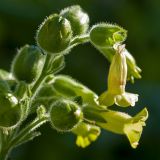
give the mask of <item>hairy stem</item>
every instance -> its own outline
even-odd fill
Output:
[[[8,154],[9,150],[7,149],[4,150],[3,149],[1,153],[0,151],[0,160],[7,160],[8,156]]]
[[[7,160],[9,152],[15,147],[23,142],[29,140],[26,138],[28,138],[27,136],[34,131],[43,124],[48,121],[48,116],[46,115],[41,118],[37,118],[29,124],[19,132],[14,135],[4,146],[2,146],[0,153],[0,160]],[[50,54],[46,54],[46,57],[45,62],[43,67],[42,72],[40,76],[37,80],[33,86],[31,90],[32,94],[31,98],[31,102],[32,100],[35,96],[39,88],[45,79],[48,75],[49,73],[47,71],[48,65],[50,64],[50,60],[52,55]],[[89,36],[87,33],[86,35],[80,36],[73,39],[71,43],[69,48],[72,48],[82,43],[90,42],[89,41]]]
[[[9,150],[8,146],[7,148],[6,145],[8,141],[8,136],[10,135],[6,135],[1,129],[0,131],[0,160],[6,160],[8,156],[9,152],[8,154]]]
[[[35,130],[43,124],[47,122],[48,120],[48,116],[46,115],[44,116],[43,117],[39,119],[40,118],[37,118],[24,128],[18,133],[16,133],[18,134],[14,136],[16,137],[12,137],[14,138],[10,140],[6,145],[2,147],[2,149],[0,153],[0,160],[7,160],[9,153],[13,148],[20,144],[24,141],[25,141],[26,143],[27,139],[25,139],[29,133],[33,132]]]
[[[34,85],[31,91],[32,91],[32,97],[35,97],[33,96],[37,93],[36,92],[40,86],[41,84],[44,80],[46,76],[47,76],[45,72],[50,59],[50,56],[52,55],[48,54],[47,53],[45,62],[41,75],[40,76]]]
[[[45,116],[41,118],[42,119],[37,118],[23,129],[19,132],[15,138],[10,142],[9,146],[12,146],[13,147],[19,144],[27,135],[35,130],[43,124],[47,122],[48,120],[48,116]]]
[[[35,94],[41,84],[44,80],[46,76],[47,76],[45,72],[46,72],[46,69],[48,65],[52,55],[51,54],[47,54],[46,57],[45,63],[41,74],[40,76],[34,85],[31,91],[32,91],[32,95],[34,95],[31,97],[34,97]],[[89,42],[90,39],[88,34],[84,35],[78,37],[75,37],[72,41],[69,48],[72,48],[80,44],[84,43]]]
[[[75,37],[70,44],[70,48],[72,48],[80,44],[89,42],[90,39],[88,34],[86,34],[84,35]]]

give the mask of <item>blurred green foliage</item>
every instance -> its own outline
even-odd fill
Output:
[[[160,23],[159,19],[160,15],[160,0],[104,0],[65,0],[0,0],[0,67],[9,71],[10,67],[11,61],[16,52],[16,49],[27,43],[31,44],[35,44],[35,34],[39,24],[40,24],[45,17],[52,13],[58,12],[63,8],[75,4],[79,4],[87,11],[90,16],[91,21],[91,25],[96,23],[105,21],[119,24],[128,30],[127,47],[136,59],[138,64],[142,69],[142,80],[136,80],[134,85],[128,85],[128,88],[139,93],[140,97],[139,98],[140,100],[136,108],[135,112],[147,105],[150,113],[150,116],[148,122],[141,139],[139,147],[135,150],[131,149],[126,139],[122,136],[115,135],[108,132],[103,132],[98,141],[94,143],[89,147],[85,149],[80,149],[74,144],[75,138],[73,135],[67,134],[58,134],[47,126],[42,127],[42,136],[20,147],[13,152],[13,159],[20,160],[65,160],[63,159],[70,160],[105,160],[103,159],[115,160],[119,159],[128,160],[149,159],[160,160],[159,148],[158,146],[160,142],[159,136],[160,132],[160,127],[159,123],[160,119],[160,103],[159,99],[160,85],[160,74],[159,70],[160,66],[160,42],[159,38],[160,32]],[[67,61],[65,70],[62,72],[72,76],[88,86],[99,94],[103,92],[106,88],[107,74],[109,64],[101,54],[89,44],[86,44],[73,49],[72,54],[67,56]],[[128,110],[133,113],[132,109]]]

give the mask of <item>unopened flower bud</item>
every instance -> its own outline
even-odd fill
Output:
[[[56,131],[60,131],[65,132],[69,131],[75,127],[82,121],[83,115],[83,114],[80,107],[75,103],[69,100],[60,100],[56,102],[52,105],[49,115],[50,113],[50,118],[51,124],[53,127],[54,128],[58,130]]]
[[[89,25],[89,17],[87,13],[85,13],[81,7],[77,5],[73,5],[75,6],[71,6],[67,8],[66,8],[60,12],[60,15],[64,17],[68,20],[69,20],[70,23],[73,31],[73,36],[82,35],[80,34],[85,34],[87,32]]]
[[[54,78],[52,83],[54,88],[56,92],[64,96],[65,97],[74,97],[78,96],[82,97],[82,101],[86,103],[95,104],[96,104],[96,102],[98,98],[96,94],[85,86],[68,76],[59,75]]]
[[[39,28],[37,32],[37,34],[36,38],[38,46],[42,48],[45,51],[49,53],[57,53],[62,52],[67,49],[69,45],[72,38],[72,31],[70,23],[67,19],[62,17],[57,14],[52,14],[54,15],[50,15],[47,19],[46,18]]]
[[[20,119],[20,110],[21,112],[20,108],[18,104],[18,102],[17,98],[10,93],[6,94],[0,94],[0,128],[6,128],[13,127]]]
[[[18,81],[25,81],[27,83],[31,83],[35,81],[39,76],[42,70],[44,63],[44,59],[45,59],[44,55],[43,55],[38,47],[26,45],[20,49],[14,59],[12,65],[11,70],[13,74]]]

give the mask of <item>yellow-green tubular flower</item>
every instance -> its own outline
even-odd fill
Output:
[[[98,49],[111,63],[113,58],[113,57],[115,54],[114,45],[119,44],[121,44],[126,40],[127,36],[127,31],[121,27],[118,27],[120,26],[105,23],[101,23],[92,27],[90,31],[90,40],[94,47]],[[125,52],[128,68],[128,80],[134,80],[134,78],[141,78],[140,72],[141,72],[140,68],[137,65],[134,58],[133,57],[126,49]]]
[[[89,119],[93,121],[95,121],[96,124],[104,129],[108,130],[114,133],[125,135],[126,135],[132,147],[132,148],[136,148],[137,146],[143,130],[143,126],[145,126],[145,121],[147,120],[148,116],[148,112],[146,108],[145,108],[136,115],[137,116],[132,117],[129,115],[125,113],[116,111],[101,109],[103,110],[94,110],[94,108],[92,107],[86,107],[83,109],[84,115],[84,117]],[[100,120],[97,119],[97,117],[101,117],[101,119],[103,119],[107,122],[104,122]]]
[[[39,76],[40,75],[44,64],[45,56],[43,55],[38,47],[34,46],[25,45],[19,50],[13,61],[11,68],[11,70],[15,78],[19,81],[24,81],[29,84],[34,82]]]
[[[42,48],[45,51],[52,54],[58,53],[62,52],[67,49],[69,45],[72,38],[72,31],[70,23],[67,19],[62,17],[57,14],[52,14],[54,15],[51,15],[47,18],[44,21],[39,28],[37,32],[36,39],[38,46]]]
[[[103,128],[119,134],[123,134],[126,135],[132,147],[132,148],[136,148],[139,142],[139,140],[141,136],[143,130],[143,126],[145,126],[145,121],[147,120],[148,116],[148,112],[146,108],[144,108],[141,112],[136,115],[137,116],[132,117],[127,114],[119,112],[111,111],[105,113],[101,113],[102,116],[106,119],[107,123],[103,124],[98,122],[97,124]]]
[[[69,20],[70,23],[73,31],[73,36],[82,35],[80,34],[85,34],[87,32],[89,25],[89,18],[88,14],[84,12],[82,8],[78,5],[75,5],[68,7],[64,9],[60,12],[60,15],[68,20]]]
[[[99,100],[100,104],[104,105],[109,106],[113,105],[114,103],[119,106],[126,107],[130,106],[134,106],[136,104],[134,103],[138,101],[138,95],[136,94],[129,93],[125,92],[125,89],[127,77],[127,68],[126,57],[123,51],[124,47],[123,45],[119,46],[118,45],[117,51],[113,58],[109,71],[108,80],[108,91],[104,92],[101,96],[100,94]]]
[[[88,146],[97,139],[100,134],[100,128],[94,125],[89,124],[82,122],[77,126],[77,127],[72,130],[73,133],[77,135],[77,137],[76,142],[77,146],[84,148]]]
[[[83,118],[83,114],[80,107],[75,103],[69,100],[61,99],[52,104],[50,112],[49,111],[51,125],[58,131],[66,132],[69,131],[75,127],[81,122]]]

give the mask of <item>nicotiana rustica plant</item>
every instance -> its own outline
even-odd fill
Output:
[[[49,122],[52,128],[60,132],[70,132],[77,136],[76,143],[79,147],[85,148],[97,139],[100,134],[101,128],[115,133],[125,135],[128,139],[132,148],[136,148],[139,142],[145,122],[148,117],[148,110],[145,108],[133,117],[127,114],[114,109],[115,105],[122,107],[134,106],[138,99],[138,95],[126,91],[126,84],[128,80],[133,83],[135,78],[141,78],[140,74],[141,70],[137,65],[135,60],[126,48],[124,42],[127,37],[127,31],[119,26],[106,23],[99,23],[89,28],[89,16],[80,6],[76,5],[64,9],[57,14],[53,14],[46,18],[39,27],[36,34],[36,45],[26,45],[20,48],[13,60],[10,73],[0,69],[0,160],[6,160],[13,148],[27,142],[40,135],[38,128],[45,123]],[[70,53],[71,49],[76,46],[87,42],[92,44],[96,49],[100,51],[111,64],[109,69],[107,90],[99,96],[87,87],[68,76],[57,74],[65,67],[65,55]]]

